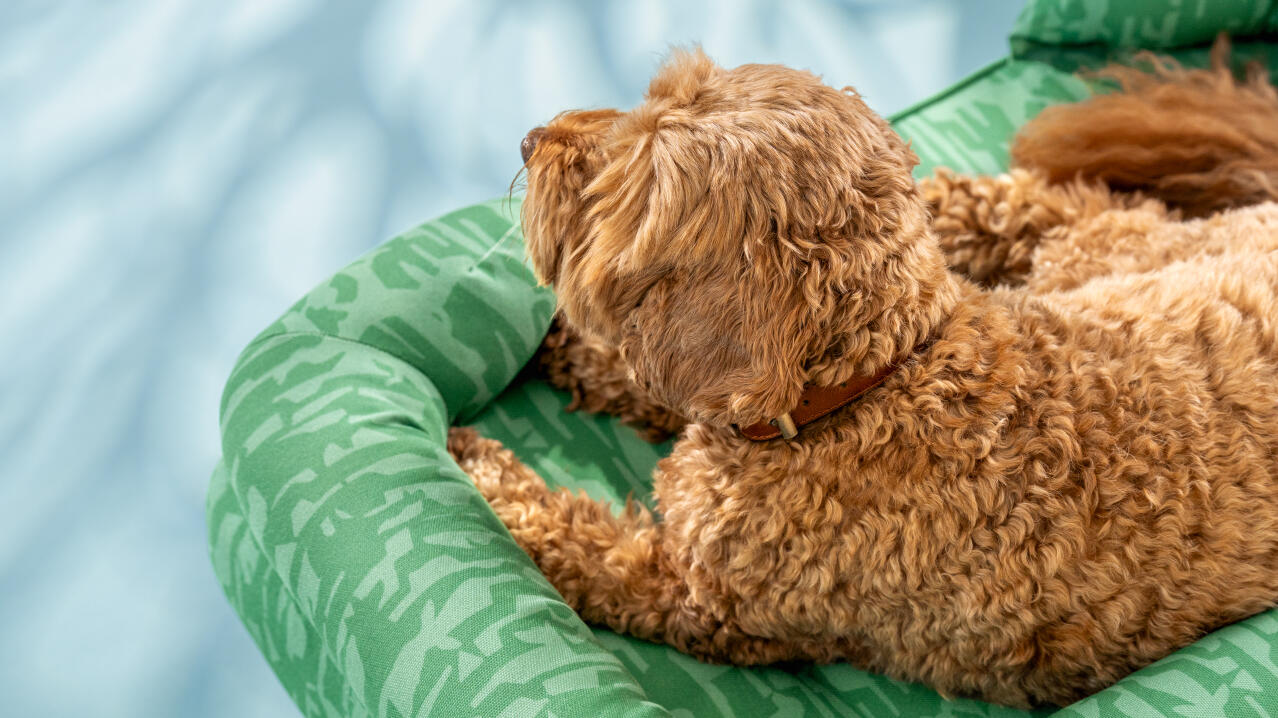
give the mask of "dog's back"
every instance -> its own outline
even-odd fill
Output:
[[[1234,408],[1260,402],[1246,417],[1278,412],[1278,298],[1278,94],[1261,64],[1249,63],[1245,81],[1239,81],[1229,67],[1230,45],[1223,34],[1212,49],[1210,69],[1188,70],[1165,58],[1143,55],[1152,72],[1114,65],[1096,74],[1117,82],[1122,91],[1097,95],[1083,102],[1049,108],[1023,128],[1012,145],[1013,164],[1044,176],[1049,183],[1102,183],[1113,191],[1151,198],[1152,202],[1116,202],[1114,208],[1065,228],[1039,245],[1026,285],[1046,301],[1059,302],[1139,340],[1125,343],[1137,362],[1192,346],[1198,355],[1187,360],[1215,379],[1216,400]]]
[[[1050,237],[1038,249],[1025,290],[1005,294],[1032,333],[1055,335],[1063,351],[1045,351],[1045,361],[1065,362],[1081,387],[1071,410],[1079,420],[1099,419],[1085,443],[1113,447],[1115,456],[1089,458],[1132,466],[1121,484],[1099,490],[1116,504],[1097,513],[1114,519],[1091,528],[1094,549],[1113,543],[1112,569],[1127,573],[1123,587],[1106,597],[1103,577],[1081,574],[1072,581],[1086,610],[1038,634],[1037,645],[1060,648],[1043,654],[1036,669],[1045,684],[1074,672],[1081,684],[1099,688],[1122,657],[1157,656],[1217,626],[1270,607],[1278,600],[1278,202],[1278,94],[1255,67],[1244,84],[1236,82],[1227,68],[1228,46],[1222,39],[1214,49],[1212,70],[1187,71],[1161,61],[1152,75],[1114,67],[1106,71],[1125,91],[1049,110],[1021,131],[1013,151],[1016,163],[1058,181],[1101,181],[1116,191],[1138,193],[1163,202],[1106,211]],[[1142,616],[1143,626],[1129,625],[1132,616]]]

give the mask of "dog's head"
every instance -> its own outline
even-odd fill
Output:
[[[637,382],[659,400],[694,419],[715,424],[750,423],[791,410],[806,382],[833,383],[891,360],[896,351],[921,339],[893,315],[894,308],[919,298],[918,262],[938,253],[924,241],[926,218],[910,173],[917,159],[904,142],[853,91],[832,89],[811,74],[778,66],[748,65],[725,71],[699,51],[676,53],[652,80],[644,102],[632,111],[568,112],[529,134],[522,147],[529,175],[523,220],[529,254],[540,281],[553,284],[569,322],[620,346]]]

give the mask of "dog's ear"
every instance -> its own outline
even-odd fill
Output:
[[[742,292],[749,280],[712,271],[677,269],[650,286],[639,305],[630,312],[621,332],[621,352],[634,373],[634,379],[659,401],[698,421],[716,425],[745,425],[773,418],[793,408],[807,379],[802,355],[808,350],[807,334],[797,325],[803,321],[794,315],[798,303],[793,295],[785,298],[770,312],[765,306],[771,303],[763,296],[744,296]],[[795,287],[784,292],[797,295]]]

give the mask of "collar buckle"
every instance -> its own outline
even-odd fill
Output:
[[[797,437],[798,429],[790,413],[788,412],[768,422],[780,431],[781,436],[787,440]]]

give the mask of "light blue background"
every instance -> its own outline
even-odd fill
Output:
[[[505,194],[519,167],[518,143],[525,131],[566,108],[634,105],[666,47],[699,41],[720,63],[779,62],[815,70],[833,85],[853,84],[883,114],[898,110],[999,57],[1021,0],[838,2],[585,2],[218,0],[55,2],[7,0],[0,4],[0,519],[0,714],[15,716],[288,716],[297,714],[222,596],[206,555],[202,497],[218,451],[217,407],[221,387],[241,346],[305,291],[374,243],[459,205]]]

